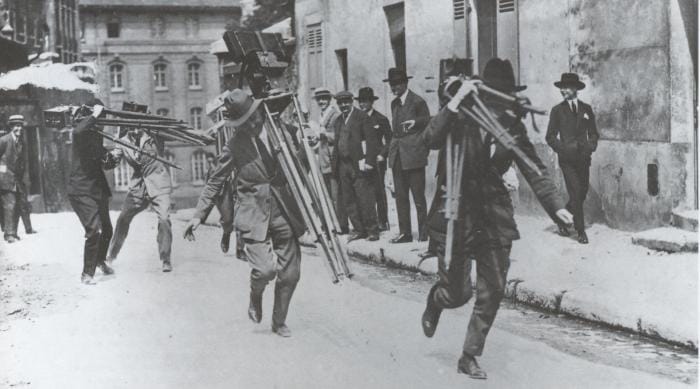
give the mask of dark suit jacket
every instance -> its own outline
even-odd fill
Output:
[[[334,135],[334,145],[332,157],[332,161],[333,171],[337,174],[337,165],[338,161],[341,157],[341,138],[346,139],[349,152],[349,157],[352,162],[354,167],[359,170],[359,161],[364,159],[366,164],[376,168],[376,157],[379,151],[379,141],[376,133],[370,125],[369,118],[366,113],[357,108],[353,108],[348,119],[346,124],[342,114],[338,115],[333,123]],[[362,144],[364,140],[366,149],[367,150],[363,151]]]
[[[577,115],[574,115],[568,102],[564,101],[552,108],[546,136],[546,141],[550,146],[559,156],[560,161],[579,161],[589,159],[591,155],[596,149],[599,136],[597,130],[595,119],[591,106],[579,100]]]
[[[305,222],[282,171],[279,161],[275,161],[276,169],[274,173],[268,173],[261,157],[258,152],[253,138],[242,132],[238,132],[229,141],[220,155],[216,166],[212,172],[199,198],[194,217],[204,220],[215,203],[215,199],[220,194],[227,179],[234,173],[233,185],[237,198],[234,208],[234,229],[241,232],[242,238],[257,241],[264,241],[268,234],[268,227],[271,214],[271,203],[273,196],[282,210],[296,237],[303,235],[306,229]],[[286,132],[288,144],[292,144],[290,137]]]
[[[389,147],[392,137],[392,131],[390,123],[387,117],[380,113],[375,109],[373,109],[372,113],[369,117],[369,125],[372,130],[377,135],[378,145],[380,149],[378,154],[382,155],[385,159],[388,157]]]
[[[90,129],[94,127],[96,119],[90,116],[81,120],[73,131],[72,156],[71,169],[68,192],[69,195],[84,195],[93,197],[98,199],[104,196],[111,196],[111,192],[107,181],[104,174],[102,163],[107,152],[103,145],[103,138],[99,135]]]
[[[456,230],[463,235],[464,240],[467,244],[475,237],[474,233],[481,230],[486,238],[497,241],[501,244],[508,245],[519,237],[510,196],[503,182],[502,176],[514,161],[547,213],[555,220],[556,211],[563,208],[563,204],[552,181],[546,172],[546,168],[538,157],[533,146],[529,140],[524,125],[518,121],[510,130],[517,140],[519,146],[544,174],[539,176],[512,153],[497,142],[493,155],[490,155],[490,148],[483,144],[480,130],[445,107],[432,119],[423,136],[425,143],[432,149],[445,149],[447,132],[452,131],[456,143],[465,132],[467,141],[462,182],[459,217]],[[438,167],[438,178],[437,189],[429,215],[428,226],[432,239],[444,240],[447,222],[442,211],[445,203],[443,187],[446,182],[445,162],[443,158]]]
[[[164,194],[168,194],[172,192],[169,168],[161,162],[152,159],[124,146],[116,145],[123,150],[123,158],[133,167],[134,171],[131,182],[130,192],[140,197],[147,195],[153,197]],[[136,144],[128,134],[120,138],[121,141],[132,145],[143,151],[163,157],[164,153],[164,144],[162,140],[158,138],[153,138],[144,132],[141,137],[139,144]]]
[[[11,191],[17,191],[17,187],[23,184],[22,180],[24,175],[26,160],[24,155],[23,140],[20,140],[20,146],[16,147],[12,133],[8,133],[0,138],[0,190]]]
[[[392,113],[392,126],[393,136],[390,143],[388,156],[389,160],[389,167],[394,167],[398,156],[400,156],[401,165],[403,170],[421,168],[427,165],[428,150],[423,141],[421,135],[426,127],[430,119],[430,113],[426,102],[421,97],[409,90],[404,104],[400,105],[400,100],[397,98],[393,100],[391,105]],[[415,120],[415,125],[407,132],[403,130],[401,123],[407,120]]]

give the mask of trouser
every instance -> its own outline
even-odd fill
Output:
[[[341,189],[339,180],[335,178],[333,173],[323,173],[323,177],[326,187],[329,191],[334,205],[341,230],[348,230],[349,226],[348,215],[345,208],[343,194]]]
[[[412,234],[409,192],[410,191],[412,195],[416,210],[420,236],[424,234],[424,225],[426,220],[427,212],[425,193],[425,167],[421,168],[404,170],[401,165],[400,158],[397,159],[392,169],[394,181],[396,203],[400,234],[410,235]]]
[[[171,199],[169,193],[158,195],[154,197],[136,195],[129,191],[125,199],[119,216],[116,223],[114,237],[111,242],[109,253],[109,258],[117,258],[117,257],[128,234],[130,224],[136,215],[151,205],[158,217],[157,240],[159,251],[160,261],[169,262],[171,258],[172,232],[171,223],[169,216],[169,211],[171,204]]]
[[[441,309],[449,309],[461,307],[468,302],[472,295],[471,268],[471,260],[475,257],[477,278],[476,289],[476,299],[469,323],[465,341],[463,347],[464,352],[473,356],[478,356],[482,354],[487,335],[495,319],[501,301],[504,296],[507,279],[507,274],[510,263],[509,257],[511,246],[490,240],[464,247],[464,240],[456,239],[452,259],[449,268],[445,269],[444,259],[445,245],[443,241],[435,244],[439,262],[438,268],[439,280],[431,290],[430,295],[435,306]]]
[[[220,215],[220,224],[223,230],[223,233],[228,234],[232,233],[233,229],[233,220],[234,200],[232,190],[232,185],[228,180],[225,184],[221,193],[215,200],[215,204]]]
[[[377,170],[374,182],[374,190],[378,222],[383,225],[388,226],[388,210],[386,193],[385,184],[386,162],[379,162],[377,165]]]
[[[85,230],[85,238],[83,262],[84,262],[83,273],[93,276],[97,266],[104,263],[106,256],[110,240],[113,233],[112,226],[109,214],[109,198],[105,195],[99,198],[83,195],[69,195],[69,201]]]
[[[14,191],[0,190],[0,199],[2,207],[2,216],[3,222],[2,222],[4,234],[4,238],[7,239],[12,236],[17,236],[17,213],[18,192]]]
[[[376,213],[374,192],[373,188],[376,172],[372,171],[362,172],[354,166],[353,162],[349,160],[342,160],[338,162],[339,177],[343,194],[345,208],[355,231],[359,233],[378,234],[377,214]]]
[[[300,277],[300,269],[301,253],[299,244],[288,221],[284,217],[277,200],[273,196],[271,200],[271,212],[267,236],[264,241],[257,241],[249,239],[244,239],[248,262],[251,268],[250,280],[252,294],[261,296],[268,282],[276,278],[274,302],[272,320],[273,325],[278,326],[285,324],[289,306],[292,296]]]
[[[18,229],[18,219],[21,218],[25,231],[26,232],[33,230],[30,217],[31,206],[28,200],[27,195],[26,189],[23,184],[18,186],[18,190],[16,207],[15,222],[15,228]]]
[[[579,161],[571,162],[559,160],[559,165],[563,174],[569,198],[566,208],[573,214],[574,220],[574,227],[577,232],[581,233],[585,231],[584,213],[583,206],[589,187],[589,179],[590,159],[587,159]]]

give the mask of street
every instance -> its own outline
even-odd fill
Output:
[[[80,284],[83,232],[74,213],[35,214],[36,235],[25,236],[17,244],[0,246],[0,387],[53,388],[450,388],[465,387],[504,388],[676,388],[696,386],[697,358],[688,351],[672,352],[636,338],[634,348],[624,342],[606,343],[606,335],[566,336],[562,333],[588,332],[584,324],[574,329],[563,320],[540,324],[545,314],[504,307],[499,314],[480,363],[490,376],[487,381],[476,381],[457,373],[457,364],[472,305],[444,313],[434,339],[424,338],[419,322],[430,281],[355,262],[356,280],[333,286],[320,257],[310,248],[303,248],[301,280],[292,301],[288,322],[293,337],[281,339],[270,331],[272,284],[265,292],[262,324],[254,324],[248,319],[249,265],[219,250],[220,229],[204,226],[197,229],[195,243],[182,240],[183,222],[174,220],[173,273],[161,273],[155,240],[156,219],[153,213],[144,213],[135,218],[120,257],[114,262],[115,276],[96,276],[97,286]],[[610,338],[625,337],[609,330]],[[621,356],[638,352],[647,357]]]

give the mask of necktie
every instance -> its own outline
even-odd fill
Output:
[[[269,176],[273,176],[275,173],[275,163],[272,157],[268,151],[266,146],[260,138],[256,136],[255,139],[256,145],[264,165],[266,169]]]
[[[571,104],[572,112],[575,114],[577,114],[577,107],[575,102],[572,102]]]

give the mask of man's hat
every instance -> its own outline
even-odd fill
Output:
[[[407,76],[406,71],[402,69],[396,68],[390,68],[388,71],[388,78],[383,80],[383,82],[389,82],[390,85],[406,82],[413,77],[411,76]]]
[[[359,89],[358,95],[359,96],[355,99],[359,101],[364,101],[371,100],[373,101],[378,99],[378,97],[374,95],[373,89],[370,87],[364,87]]]
[[[505,93],[511,93],[521,91],[527,88],[527,86],[520,85],[516,85],[514,73],[512,66],[509,60],[504,60],[497,58],[491,58],[486,64],[481,78],[486,85],[490,87]]]
[[[585,83],[581,82],[577,73],[562,73],[560,81],[554,82],[554,84],[557,88],[561,88],[570,86],[580,90],[585,88]]]
[[[234,127],[238,126],[248,120],[248,118],[256,111],[263,99],[255,99],[242,90],[240,89],[233,89],[224,99],[230,123]]]
[[[319,87],[314,90],[314,93],[313,98],[315,99],[322,98],[332,98],[333,96],[331,92],[328,88],[323,87]]]
[[[14,124],[19,124],[26,125],[26,123],[24,119],[24,116],[22,115],[16,114],[18,115],[11,115],[8,120],[8,125],[12,126]]]
[[[348,91],[342,91],[338,93],[333,97],[338,101],[345,100],[352,100],[354,96],[353,96],[352,92]]]

